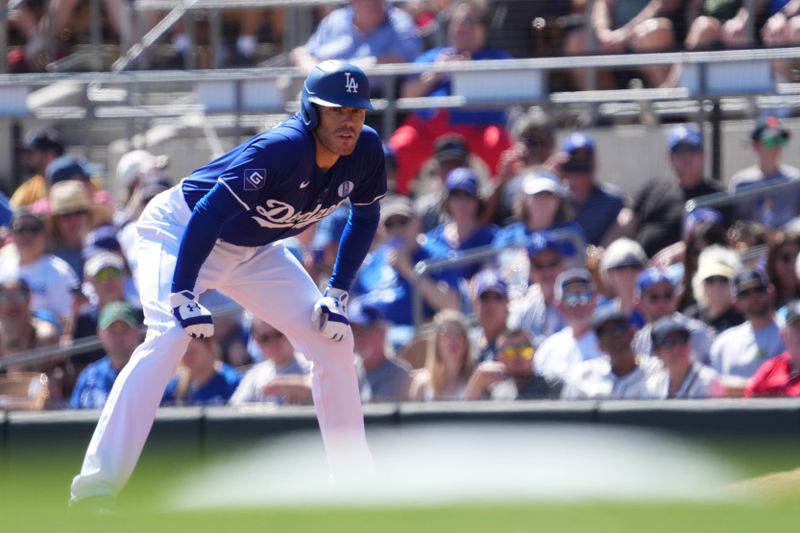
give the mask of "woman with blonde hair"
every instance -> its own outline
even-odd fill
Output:
[[[425,367],[415,373],[410,389],[410,396],[412,400],[432,401],[461,399],[467,382],[472,372],[474,364],[468,335],[469,323],[465,315],[458,311],[446,309],[436,314],[433,320],[435,332],[429,341]]]

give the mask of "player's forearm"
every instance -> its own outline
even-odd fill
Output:
[[[217,183],[195,206],[193,212],[182,237],[172,282],[172,292],[177,292],[185,290],[193,291],[200,269],[212,250],[220,234],[223,224],[242,210],[242,209],[230,192]]]
[[[367,254],[374,238],[378,226],[380,215],[380,204],[376,201],[371,204],[364,206],[352,206],[349,217],[341,238],[336,260],[329,283],[330,287],[348,291],[356,274]]]

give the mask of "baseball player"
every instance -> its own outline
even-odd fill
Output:
[[[277,327],[313,363],[312,382],[313,398],[331,473],[352,472],[354,467],[369,470],[371,461],[366,442],[347,310],[348,288],[372,241],[379,221],[379,201],[387,188],[381,140],[374,130],[364,125],[366,109],[371,109],[368,78],[358,66],[330,59],[315,66],[304,82],[299,113],[193,172],[178,185],[154,197],[137,222],[138,279],[148,334],[116,381],[92,437],[79,475],[74,478],[71,489],[71,503],[93,496],[113,496],[124,486],[135,466],[153,422],[163,392],[191,338],[209,337],[215,332],[210,312],[198,302],[198,295],[211,288],[222,291],[260,319]],[[328,287],[323,294],[282,242],[333,212],[347,198],[352,207]]]

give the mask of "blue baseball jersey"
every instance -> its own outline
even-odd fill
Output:
[[[296,235],[333,212],[342,203],[348,198],[353,205],[368,205],[378,200],[386,193],[387,187],[383,147],[380,138],[374,129],[364,125],[353,154],[339,158],[332,168],[325,172],[316,166],[316,149],[314,136],[303,124],[298,113],[273,128],[255,136],[231,151],[198,169],[182,181],[183,194],[190,209],[219,182],[232,194],[241,209],[239,213],[229,213],[232,218],[222,226],[220,238],[227,242],[242,246],[259,246]]]
[[[162,400],[162,405],[173,405],[177,403],[185,405],[225,405],[241,382],[241,374],[232,366],[222,363],[209,381],[197,388],[189,386],[183,398],[177,398],[181,377],[177,375],[171,379],[166,388]]]
[[[111,364],[110,359],[107,355],[86,367],[79,375],[71,397],[69,406],[73,409],[102,409],[105,404],[118,374]]]

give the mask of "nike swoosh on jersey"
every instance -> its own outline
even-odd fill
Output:
[[[309,184],[310,186],[310,180],[306,180],[306,181],[301,182],[299,186],[300,189],[306,188]]]

